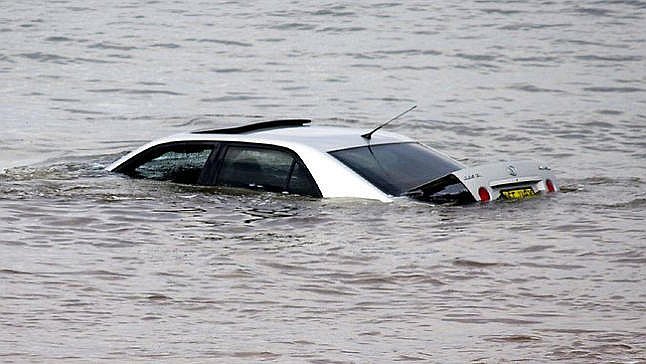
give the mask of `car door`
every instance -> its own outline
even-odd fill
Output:
[[[215,180],[215,185],[219,186],[250,189],[317,197],[321,197],[321,193],[306,167],[297,155],[288,149],[265,145],[241,143],[231,143],[223,147],[218,161],[217,176]]]

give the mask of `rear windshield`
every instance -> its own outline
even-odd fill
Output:
[[[413,188],[462,168],[459,163],[419,143],[410,142],[358,147],[330,152],[330,154],[380,189],[388,194],[397,196]]]

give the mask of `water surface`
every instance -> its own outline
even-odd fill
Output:
[[[646,360],[645,281],[646,211],[646,64],[645,1],[460,2],[318,3],[151,1],[146,3],[66,0],[53,2],[4,2],[0,16],[0,117],[3,133],[0,155],[0,356],[4,362],[106,361],[275,362],[498,362],[502,361],[637,362]],[[370,128],[415,104],[419,108],[387,128],[419,139],[469,164],[517,158],[538,158],[551,166],[567,192],[523,202],[465,206],[431,206],[404,200],[389,204],[359,200],[316,200],[266,194],[232,194],[211,189],[129,179],[103,172],[105,165],[148,140],[175,132],[278,118],[312,118],[316,124]]]

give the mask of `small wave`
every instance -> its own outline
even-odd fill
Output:
[[[10,63],[16,63],[15,61],[10,58],[10,57],[6,55],[0,54],[0,61],[2,61]]]
[[[477,54],[472,54],[458,53],[453,56],[460,58],[466,59],[474,61],[493,61],[497,59],[498,59],[498,57],[493,55]]]
[[[609,185],[614,184],[617,182],[615,179],[608,177],[603,177],[599,176],[601,177],[591,177],[580,180],[579,183],[580,186],[589,185]]]
[[[115,63],[114,61],[110,61],[92,58],[82,58],[78,57],[73,59],[74,62],[87,63],[107,64]]]
[[[607,128],[609,129],[614,127],[614,125],[606,122],[598,121],[590,121],[592,122],[587,122],[580,124],[583,126],[585,126],[591,128]],[[609,114],[614,115],[616,115],[617,114],[611,113]]]
[[[340,278],[339,280],[347,284],[362,286],[387,285],[400,286],[408,286],[418,284],[427,284],[439,286],[448,284],[425,272],[402,272],[400,273],[388,274],[366,273],[359,274],[349,277]]]
[[[602,115],[621,115],[625,112],[617,110],[602,109],[604,110],[599,110],[595,112]],[[608,125],[610,125],[609,123]]]
[[[20,271],[11,269],[0,269],[0,274],[22,275],[30,275],[34,273],[24,271]]]
[[[81,102],[81,100],[80,99],[62,98],[50,98],[50,101],[57,102],[73,102],[71,103]]]
[[[105,64],[114,63],[113,61],[109,61],[93,58],[87,58],[79,57],[71,58],[55,54],[46,53],[40,52],[35,52],[31,53],[26,53],[18,54],[17,56],[29,59],[40,62],[49,62],[57,64],[63,64],[86,63],[100,63]]]
[[[138,82],[138,84],[146,86],[166,86],[167,84],[160,82],[156,82],[140,81],[142,82]]]
[[[373,5],[375,8],[379,8],[383,9],[386,8],[390,8],[399,7],[403,5],[403,3],[395,2],[383,2],[385,3],[380,3]]]
[[[354,59],[361,60],[366,60],[383,59],[387,57],[383,54],[379,54],[379,52],[375,52],[377,53],[346,53],[342,55],[349,57],[350,57]],[[336,54],[331,54],[328,56],[336,56]]]
[[[54,54],[39,52],[35,52],[31,53],[22,53],[17,56],[21,57],[41,62],[61,63],[61,64],[70,62],[71,60],[70,58]]]
[[[236,95],[238,96],[225,96],[213,98],[205,98],[200,100],[200,101],[207,102],[224,102],[239,101],[256,100],[260,100],[267,99],[266,97],[258,96],[240,95]]]
[[[175,92],[176,91],[158,90],[146,90],[130,89],[128,90],[124,90],[123,92],[127,94],[140,94],[144,95],[153,94],[170,95],[174,96],[183,95],[183,93]]]
[[[364,27],[326,27],[318,30],[316,31],[321,32],[342,33],[353,32],[355,32],[364,31],[368,29]]]
[[[590,61],[616,62],[638,62],[643,60],[643,57],[639,56],[610,56],[588,55],[582,55],[580,56],[575,56],[576,59]]]
[[[365,98],[365,100],[374,101],[394,102],[404,102],[413,103],[416,101],[413,99],[409,98],[389,97],[385,97],[377,98],[367,97],[369,98]]]
[[[614,14],[614,11],[608,9],[594,8],[585,8],[582,7],[574,9],[574,12],[577,13],[585,15],[600,16],[609,16]]]
[[[560,60],[556,57],[546,56],[536,56],[532,57],[520,57],[512,58],[512,61],[521,62],[540,62],[542,63],[547,62],[556,62]]]
[[[402,70],[419,71],[436,70],[440,70],[440,67],[434,66],[421,66],[401,65],[403,66],[389,67],[385,68],[385,69],[390,70]]]
[[[50,42],[63,42],[74,41],[74,39],[62,36],[51,36],[46,38],[43,40]]]
[[[534,245],[523,249],[520,249],[519,252],[526,252],[524,253],[535,252],[544,251],[556,247],[553,245]]]
[[[150,47],[159,48],[164,48],[173,49],[180,48],[181,46],[177,44],[173,43],[157,43],[150,45]]]
[[[299,31],[308,30],[312,30],[316,28],[316,26],[310,24],[300,23],[285,23],[283,24],[275,25],[271,27],[272,29],[279,30],[301,30]]]
[[[534,85],[528,84],[518,84],[507,87],[510,89],[518,90],[522,91],[535,93],[538,92],[559,93],[564,93],[564,91],[556,89],[551,89],[541,88]]]
[[[587,40],[573,39],[558,39],[554,41],[556,42],[554,43],[566,43],[575,45],[588,46],[596,46],[608,48],[623,48],[621,45],[617,44],[604,43]]]
[[[563,270],[572,270],[581,269],[585,268],[585,266],[579,265],[569,264],[571,265],[565,264],[542,264],[531,262],[524,262],[526,263],[521,263],[520,265],[529,267],[540,268],[545,268]]]
[[[282,42],[286,40],[285,38],[261,38],[263,39],[259,39],[256,41],[272,43],[277,43]]]
[[[224,68],[220,69],[212,69],[210,70],[216,73],[238,73],[245,72],[245,70],[241,68]]]
[[[335,18],[338,17],[354,16],[357,13],[350,11],[343,11],[347,8],[343,6],[340,6],[329,9],[323,9],[309,12],[310,15],[315,16],[331,16]]]
[[[642,92],[646,91],[646,89],[634,87],[588,87],[583,89],[585,91],[593,92],[614,93],[627,93]]]
[[[66,156],[64,161],[53,159],[45,160],[45,165],[17,167],[0,170],[0,181],[7,182],[19,182],[43,179],[44,180],[65,180],[74,179],[82,177],[96,177],[105,175],[104,166],[104,162],[115,160],[119,155],[99,155],[95,156],[86,156],[74,158]]]
[[[252,47],[254,45],[250,43],[248,43],[228,40],[214,39],[208,39],[204,38],[206,39],[187,39],[187,41],[196,41],[202,43],[212,43],[225,45],[230,46],[248,47]]]
[[[111,280],[125,279],[132,276],[132,274],[115,272],[107,270],[101,269],[95,270],[71,271],[46,271],[34,273],[39,275],[48,277],[59,276],[90,276],[94,277],[98,279]]]
[[[232,354],[232,357],[246,360],[255,361],[255,360],[262,361],[275,361],[281,357],[281,354],[265,351],[261,352],[236,352]]]
[[[485,337],[484,340],[494,342],[498,342],[505,343],[503,342],[520,343],[525,342],[538,341],[542,339],[536,336],[524,335],[500,335],[496,336]]]
[[[463,323],[482,324],[495,323],[499,323],[511,325],[527,325],[538,324],[542,323],[541,321],[531,320],[516,319],[506,318],[493,318],[489,319],[483,318],[442,318],[443,321],[458,322]]]
[[[74,12],[79,12],[90,11],[94,11],[97,10],[89,7],[72,6],[69,6],[64,9]]]
[[[346,83],[348,82],[348,78],[347,77],[339,76],[337,77],[329,77],[324,80],[325,82],[338,83]]]
[[[519,10],[500,9],[496,8],[495,9],[489,8],[485,8],[487,9],[481,9],[481,11],[486,13],[489,14],[494,14],[509,15],[513,15],[518,14],[523,12]]]
[[[626,202],[623,202],[614,204],[604,205],[605,207],[609,208],[622,209],[626,209],[635,210],[646,207],[646,198],[644,198],[640,197]]]
[[[65,109],[63,110],[74,114],[94,115],[105,115],[108,113],[97,111],[88,110],[78,109]]]
[[[339,296],[349,296],[356,295],[356,293],[351,291],[331,288],[332,287],[302,287],[297,289],[300,291],[315,293],[320,295]]]
[[[554,348],[552,352],[547,354],[547,359],[557,359],[554,361],[581,362],[621,362],[632,363],[643,362],[644,356],[640,354],[643,352],[643,345],[639,342],[634,342],[633,346],[625,342],[631,340],[639,339],[643,340],[643,335],[638,334],[636,338],[630,336],[615,333],[601,334],[591,330],[577,329],[562,330],[554,329],[548,329],[544,331],[550,331],[560,333],[575,334],[580,337],[584,335],[591,336],[589,340],[577,340],[570,344],[565,343]],[[636,360],[626,359],[631,358]]]
[[[617,263],[629,263],[641,265],[646,264],[646,258],[642,258],[624,258],[613,260],[610,262]]]
[[[397,357],[392,360],[395,362],[409,362],[420,361],[425,362],[430,360],[433,356],[432,354],[428,353],[419,352],[418,355],[402,354],[398,355]]]
[[[128,89],[115,88],[111,89],[92,89],[86,90],[87,92],[100,93],[119,93],[135,95],[145,95],[158,94],[176,96],[183,95],[182,93],[171,91],[164,90],[134,89]]]
[[[510,266],[512,265],[508,263],[488,262],[482,262],[473,260],[458,258],[457,258],[453,261],[453,265],[480,268],[492,267],[503,266]]]
[[[96,43],[92,45],[89,45],[88,48],[98,49],[115,50],[128,51],[138,49],[135,47],[129,46],[125,46],[109,42],[102,42],[100,43]]]
[[[515,24],[503,26],[498,29],[505,30],[521,30],[526,31],[531,30],[551,28],[560,28],[569,27],[573,25],[570,23],[547,24],[525,23],[518,23],[520,24]]]
[[[172,297],[163,294],[157,293],[152,293],[145,297],[149,300],[154,301],[163,301],[172,300]]]
[[[284,207],[273,208],[265,209],[256,207],[248,208],[239,207],[236,210],[250,217],[244,221],[249,223],[261,220],[283,218],[287,218],[297,216],[296,212],[294,207],[290,206],[286,206]]]
[[[351,64],[350,67],[354,68],[373,69],[380,69],[384,68],[380,65],[374,64],[370,64],[361,63],[357,64]]]

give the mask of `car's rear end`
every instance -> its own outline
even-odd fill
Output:
[[[558,185],[555,177],[549,167],[532,160],[518,160],[520,161],[503,162],[487,164],[474,167],[468,167],[453,173],[473,195],[477,201],[485,201],[504,199],[508,200],[530,198],[540,194],[558,191]]]
[[[529,160],[520,160],[518,161],[493,163],[472,167],[466,167],[414,188],[407,192],[408,196],[418,199],[431,202],[470,202],[479,201],[484,202],[496,200],[517,200],[531,198],[539,195],[558,191],[558,185],[555,177],[548,166]]]

